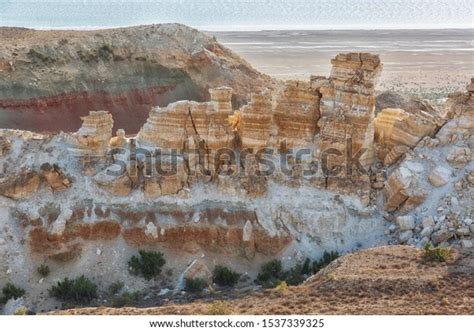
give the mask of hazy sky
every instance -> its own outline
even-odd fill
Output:
[[[137,0],[133,1],[111,0],[0,0],[0,26],[20,26],[38,28],[58,28],[65,27],[85,28],[110,27],[169,22],[178,22],[202,29],[214,30],[304,29],[356,28],[367,29],[400,28],[474,28],[474,0],[285,0]]]

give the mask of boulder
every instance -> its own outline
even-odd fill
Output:
[[[446,159],[453,167],[458,169],[462,168],[471,160],[472,154],[470,148],[466,147],[462,147],[454,146],[450,151],[446,158]]]
[[[121,174],[115,174],[110,172],[106,169],[93,177],[94,182],[102,189],[114,195],[123,196],[128,196],[131,192],[133,183],[131,179],[126,171]]]
[[[408,231],[404,231],[399,234],[399,240],[401,243],[405,243],[411,239],[413,235],[413,232],[410,230],[406,230]]]
[[[472,248],[474,246],[473,244],[473,240],[464,239],[460,241],[461,247],[466,248]]]
[[[449,239],[453,236],[453,233],[449,231],[444,229],[441,229],[432,234],[431,239],[432,241],[435,245],[445,241]]]
[[[434,186],[436,187],[440,187],[446,185],[449,181],[452,176],[452,171],[444,167],[440,166],[439,166],[432,170],[432,171],[428,177],[429,182]]]
[[[415,227],[415,220],[413,216],[398,216],[396,219],[396,223],[397,223],[401,231],[413,230]]]
[[[428,226],[434,227],[435,225],[435,224],[434,220],[432,216],[428,216],[428,217],[423,218],[422,223],[423,227],[430,227]]]
[[[189,267],[185,270],[184,275],[184,279],[188,278],[195,279],[193,278],[198,278],[206,280],[209,285],[212,281],[212,273],[202,259],[198,259],[193,261]]]
[[[407,212],[424,202],[428,193],[419,185],[418,177],[423,173],[424,169],[422,165],[418,163],[410,161],[405,161],[402,165],[390,175],[386,183],[383,191],[385,199],[384,209],[387,211],[393,211],[403,207],[403,212]]]
[[[426,226],[428,227],[424,227],[422,231],[420,232],[420,236],[425,237],[430,237],[434,230],[434,227],[432,226]]]
[[[459,236],[468,236],[470,233],[470,229],[467,227],[461,227],[456,230],[456,235]]]

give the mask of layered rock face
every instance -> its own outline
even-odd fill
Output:
[[[46,207],[38,219],[32,219],[30,215],[18,210],[16,216],[22,220],[22,225],[29,234],[29,245],[34,255],[47,256],[53,259],[75,259],[80,255],[85,241],[106,241],[115,240],[121,237],[130,247],[158,246],[179,251],[185,254],[195,254],[199,252],[217,253],[252,258],[257,254],[276,254],[290,242],[291,238],[286,230],[282,228],[280,235],[272,238],[266,230],[259,224],[255,214],[237,205],[229,205],[225,208],[219,205],[198,205],[191,208],[181,208],[161,204],[154,206],[140,204],[137,208],[121,204],[113,205],[95,204],[88,200],[76,203],[68,209],[57,206]],[[219,227],[212,222],[220,218],[223,222]],[[54,226],[48,229],[47,222],[53,222]],[[158,220],[167,218],[169,222],[163,223]],[[92,223],[86,221],[91,217],[95,218]]]
[[[422,139],[413,150],[404,155],[400,165],[393,170],[386,183],[384,191],[386,210],[394,211],[395,229],[400,241],[412,244],[422,244],[429,242],[446,246],[452,244],[468,248],[473,246],[474,231],[472,210],[474,191],[474,169],[472,152],[474,148],[474,90],[472,82],[465,93],[456,93],[449,96],[444,113],[448,120],[433,137],[428,136]]]
[[[204,103],[199,103],[191,101],[183,101],[171,104],[165,108],[154,108],[151,112],[147,122],[138,134],[138,143],[143,145],[154,146],[164,149],[170,149],[181,150],[189,148],[193,145],[198,149],[200,143],[205,144],[205,149],[213,149],[229,147],[232,136],[232,131],[227,119],[232,114],[232,106],[231,102],[232,92],[232,88],[222,87],[209,90],[212,98],[210,102]]]
[[[361,170],[354,170],[351,160],[354,155],[360,155],[360,165],[368,170],[373,162],[373,131],[372,122],[375,110],[375,98],[374,85],[377,77],[382,69],[382,65],[378,56],[365,53],[338,54],[332,61],[333,67],[329,79],[318,77],[312,77],[312,86],[318,88],[322,96],[320,105],[321,117],[318,123],[320,128],[319,143],[320,152],[326,162],[327,174],[327,186],[337,188],[352,185],[350,181],[356,181],[357,185],[368,190],[370,186],[370,179],[363,174],[352,176],[352,172]]]
[[[321,151],[333,147],[343,152],[347,148],[341,148],[336,141],[346,144],[346,138],[351,138],[353,151],[358,151],[362,148],[369,148],[373,138],[369,125],[373,119],[375,108],[375,94],[374,89],[375,81],[382,68],[379,57],[366,53],[351,53],[337,55],[332,61],[333,67],[328,81],[321,84],[320,91],[322,95],[321,102],[321,118],[319,122],[321,129]]]
[[[233,101],[235,89],[224,86],[209,89],[209,101],[201,102],[185,100],[152,109],[146,122],[137,135],[128,135],[120,128],[113,137],[114,118],[109,111],[91,111],[77,132],[46,135],[17,130],[0,130],[0,169],[0,219],[0,237],[7,245],[0,245],[0,265],[5,265],[27,285],[31,276],[24,267],[27,255],[34,263],[46,260],[64,266],[72,276],[103,266],[96,278],[127,274],[127,281],[136,285],[138,281],[125,272],[126,260],[140,248],[158,249],[166,254],[170,266],[182,274],[203,272],[216,264],[236,264],[251,273],[257,273],[257,262],[281,257],[286,261],[301,261],[306,257],[319,257],[324,250],[349,251],[391,242],[421,245],[428,241],[445,245],[472,246],[472,206],[474,171],[472,162],[473,134],[473,84],[466,93],[451,94],[444,112],[435,112],[417,103],[393,103],[377,112],[374,82],[382,67],[376,55],[350,53],[336,56],[330,78],[313,77],[310,82],[287,82],[274,89],[256,89],[247,105],[238,108]],[[224,150],[228,158],[215,157]],[[301,150],[306,153],[304,158],[294,153]],[[200,267],[191,273],[195,260]],[[265,147],[271,154],[258,154]],[[388,156],[397,162],[383,162]]]
[[[375,139],[378,145],[378,157],[387,165],[393,164],[406,152],[411,148],[415,147],[420,140],[427,136],[432,136],[444,123],[444,116],[427,103],[412,97],[408,98],[389,92],[383,93],[377,97],[377,101],[378,113],[374,121]]]
[[[249,104],[242,107],[230,120],[235,132],[237,132],[241,140],[242,147],[257,150],[273,145],[272,138],[274,134],[273,111],[272,99],[269,91],[264,91],[266,92],[252,94]]]
[[[271,87],[274,83],[272,79],[256,71],[246,62],[211,37],[194,29],[178,24],[165,24],[126,28],[91,31],[39,31],[26,29],[0,28],[0,112],[2,119],[0,127],[39,131],[76,131],[80,125],[79,118],[93,109],[104,109],[113,115],[117,129],[122,128],[131,133],[136,133],[146,120],[150,108],[154,106],[164,106],[171,102],[184,99],[202,101],[208,99],[208,86],[230,85],[234,90],[234,101],[237,106],[244,104],[252,91],[262,87]]]
[[[276,128],[276,142],[277,146],[285,146],[289,148],[310,146],[314,142],[314,137],[318,130],[317,122],[320,116],[319,101],[319,90],[312,88],[310,84],[302,82],[288,82],[278,93],[275,100],[274,121]]]
[[[318,130],[317,123],[319,116],[319,93],[304,82],[290,82],[274,93],[267,91],[252,94],[250,103],[234,113],[232,109],[231,97],[233,92],[231,88],[223,87],[210,89],[211,101],[206,103],[200,103],[189,101],[183,101],[171,104],[165,108],[157,108],[153,109],[148,120],[138,135],[138,142],[143,145],[154,146],[166,149],[180,149],[194,145],[197,149],[200,143],[204,143],[207,150],[215,150],[222,148],[258,149],[266,147],[277,147],[284,145],[289,148],[309,146],[314,143],[314,137]],[[192,143],[187,141],[192,138]]]
[[[81,157],[104,157],[109,146],[109,142],[112,137],[113,118],[112,118],[111,114],[105,111],[91,111],[88,116],[81,117],[83,123],[79,130],[71,136],[72,149],[73,153]]]

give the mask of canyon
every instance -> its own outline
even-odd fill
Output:
[[[472,158],[474,123],[474,80],[462,91],[451,94],[441,109],[426,101],[388,91],[376,94],[375,86],[384,66],[378,55],[367,53],[339,53],[331,60],[332,68],[329,77],[313,76],[307,81],[278,81],[257,72],[242,60],[205,35],[180,25],[161,25],[136,30],[169,38],[167,45],[194,45],[191,49],[172,46],[156,58],[150,50],[142,50],[152,65],[179,65],[190,81],[151,70],[150,81],[132,82],[140,77],[134,65],[127,64],[127,72],[114,65],[103,72],[111,75],[115,69],[127,75],[123,81],[130,108],[123,108],[123,112],[100,103],[80,101],[68,110],[63,107],[77,91],[78,84],[65,85],[52,81],[47,90],[40,82],[35,88],[23,86],[14,89],[16,102],[5,101],[6,92],[0,96],[1,126],[12,127],[23,115],[31,118],[17,128],[0,128],[0,284],[12,278],[29,292],[27,305],[39,311],[57,309],[59,303],[46,295],[47,289],[59,279],[86,274],[104,287],[119,280],[140,291],[151,284],[128,273],[126,261],[139,249],[159,250],[164,253],[170,273],[152,284],[161,288],[182,290],[182,275],[197,263],[210,269],[219,264],[230,265],[248,277],[246,285],[250,286],[262,263],[279,256],[287,267],[308,258],[320,258],[325,251],[345,252],[392,244],[405,244],[421,247],[427,243],[462,250],[470,249],[474,243],[473,203],[474,169]],[[3,65],[9,76],[0,83],[11,87],[38,68],[69,66],[78,54],[71,40],[82,38],[71,32],[67,43],[53,45],[68,48],[64,59],[55,59],[51,67],[47,58],[37,67],[34,61],[24,66]],[[97,47],[112,38],[113,50],[109,60],[102,59],[100,50],[85,56],[101,68],[108,61],[139,61],[136,54],[118,60],[118,43],[128,29],[87,33]],[[57,108],[47,102],[38,126],[30,115],[38,101],[56,97],[60,90],[66,102]],[[162,101],[135,104],[130,97],[132,85]],[[44,279],[35,274],[36,266],[46,262],[53,268],[52,276]],[[172,84],[167,97],[154,85],[157,77]],[[26,40],[42,33],[20,30]],[[43,131],[69,130],[81,123],[73,132],[48,133]],[[106,92],[115,95],[117,86],[108,86]],[[88,82],[82,75],[73,78]]]

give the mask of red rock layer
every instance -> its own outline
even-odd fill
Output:
[[[87,115],[92,110],[105,110],[110,112],[113,116],[115,124],[114,129],[123,128],[129,134],[137,133],[146,121],[150,108],[157,105],[162,106],[183,97],[173,93],[175,86],[161,86],[159,87],[152,87],[142,90],[131,90],[119,93],[102,92],[98,91],[86,92],[72,92],[50,97],[42,97],[23,100],[0,100],[0,128],[13,128],[38,132],[55,132],[64,131],[69,132],[76,131],[81,125],[80,117]]]

